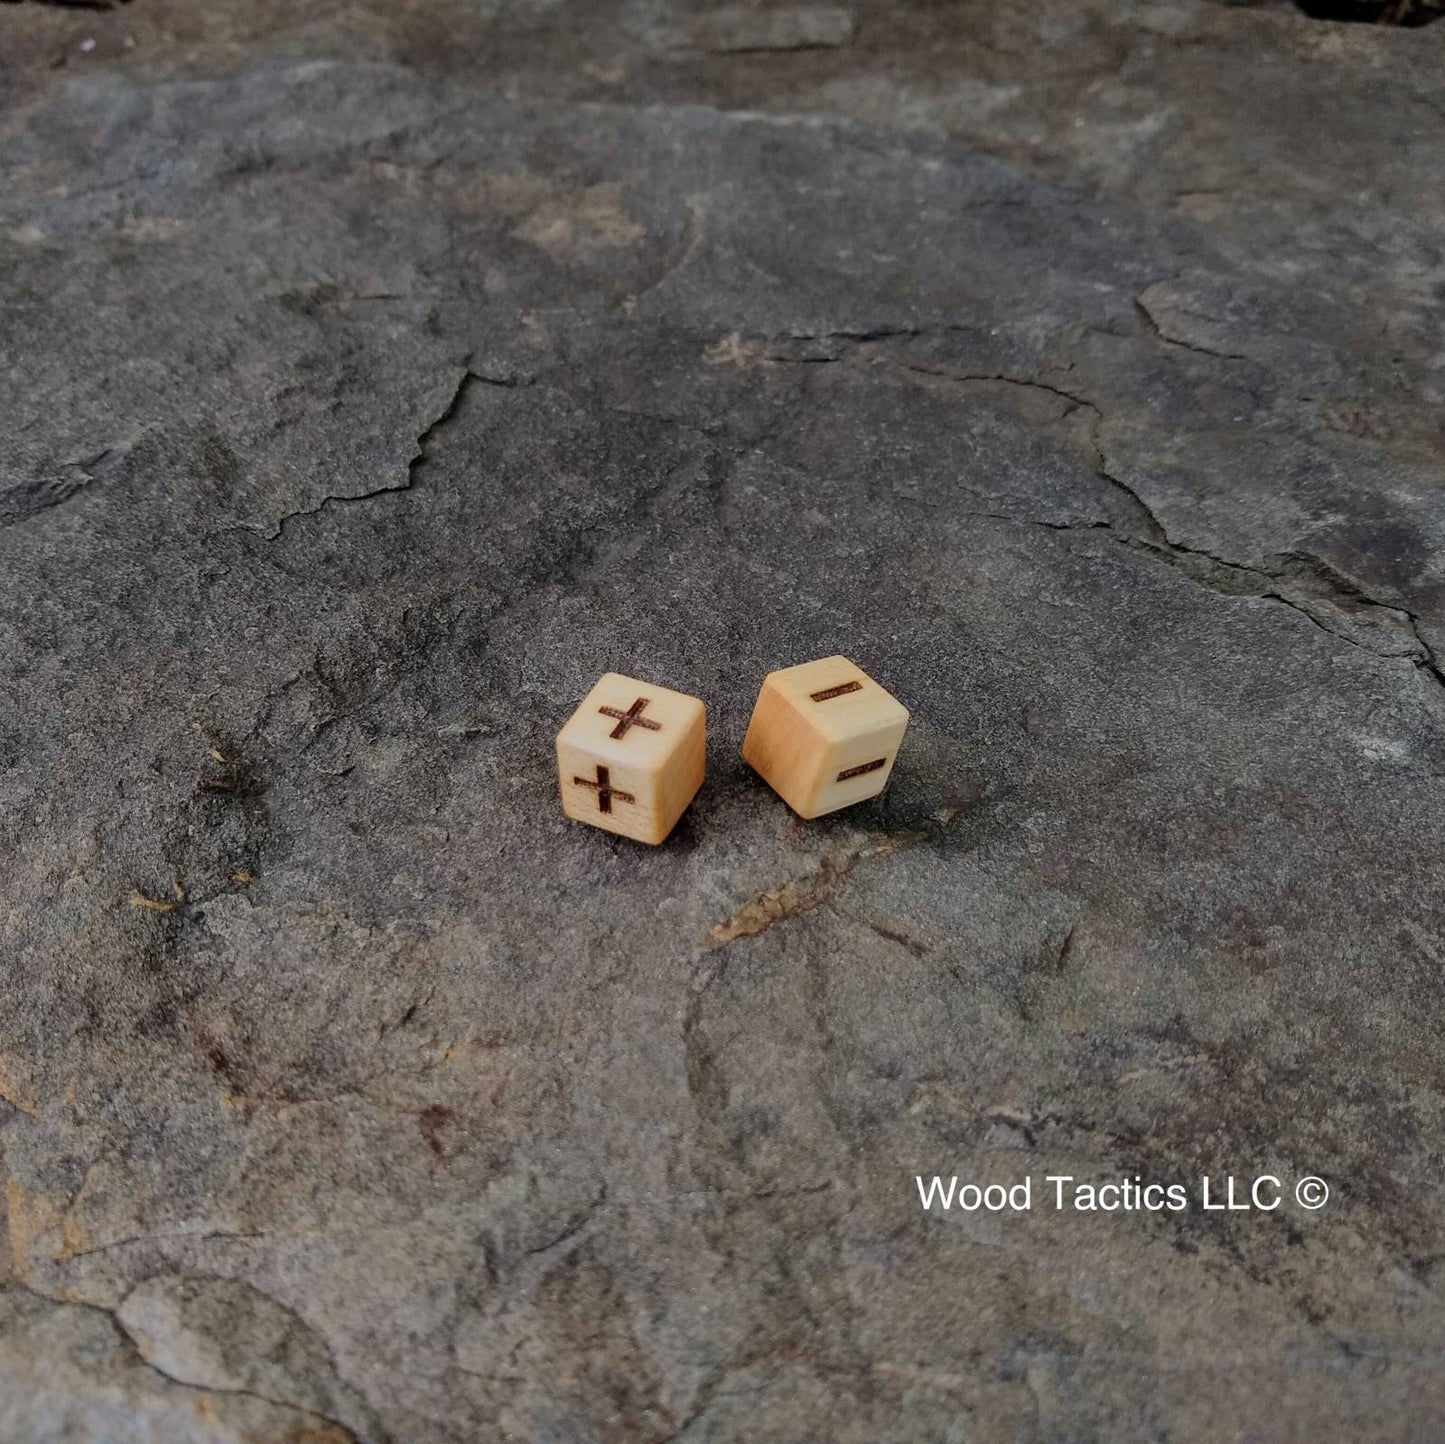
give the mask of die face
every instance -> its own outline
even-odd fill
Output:
[[[909,711],[847,657],[832,656],[770,673],[765,682],[773,686],[817,735],[830,744],[841,743],[888,726],[908,723]]]
[[[817,817],[878,795],[887,782],[909,718],[908,710],[846,657],[834,656],[774,672],[764,680],[742,754],[797,813],[806,818]]]
[[[907,723],[906,713],[903,718],[889,720],[868,731],[859,732],[843,740],[831,743],[819,751],[819,765],[811,776],[805,817],[818,817],[878,795],[886,787]]]
[[[809,726],[797,708],[768,678],[763,682],[744,741],[743,757],[799,816],[809,817],[825,744],[816,731]]]
[[[571,818],[638,841],[654,844],[664,841],[702,783],[705,763],[705,713],[699,699],[613,672],[600,678],[556,738],[563,811]]]

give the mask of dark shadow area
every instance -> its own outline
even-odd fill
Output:
[[[1340,22],[1386,24],[1414,27],[1426,25],[1445,17],[1445,5],[1436,0],[1294,0],[1299,9],[1312,18]]]

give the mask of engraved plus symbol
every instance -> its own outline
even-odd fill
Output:
[[[614,798],[621,802],[632,803],[636,800],[633,795],[612,786],[610,782],[610,769],[599,764],[596,769],[597,776],[595,780],[574,776],[574,784],[597,790],[599,812],[606,814],[612,811],[612,802]]]
[[[600,713],[617,720],[617,724],[609,734],[612,739],[619,739],[624,737],[630,727],[637,726],[653,731],[663,730],[660,723],[640,715],[648,704],[649,699],[637,698],[626,712],[613,707],[603,706],[598,709]]]

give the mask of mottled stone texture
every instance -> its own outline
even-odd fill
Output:
[[[0,6],[0,1222],[0,1440],[37,1441],[558,1441],[1416,1441],[1445,1431],[1442,975],[1445,971],[1445,412],[1445,29],[1325,25],[1286,5],[327,5],[142,1],[106,12]],[[708,700],[712,774],[675,835],[654,852],[567,822],[556,805],[552,735],[600,671],[648,677]],[[907,745],[882,799],[800,824],[736,756],[759,679],[772,668],[837,651],[852,657],[913,710]],[[1229,1171],[1325,1175],[1337,1197],[1320,1213],[925,1217],[913,1175],[1182,1179]]]

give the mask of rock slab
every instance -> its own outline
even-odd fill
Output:
[[[859,107],[864,61],[834,104],[755,110],[648,96],[509,95],[414,65],[264,53],[227,74],[69,73],[14,97],[0,127],[0,362],[6,422],[0,465],[0,1158],[9,1249],[0,1257],[0,1433],[8,1440],[504,1440],[1421,1439],[1443,1422],[1439,881],[1445,724],[1440,277],[1425,194],[1363,249],[1351,208],[1277,246],[1278,215],[1161,205],[1133,180],[1079,184]],[[556,804],[551,737],[601,670],[651,678],[708,700],[711,775],[671,841],[650,851],[566,822]],[[908,704],[914,720],[888,792],[858,809],[799,824],[737,757],[758,680],[773,668],[841,650]],[[1166,1183],[1231,1173],[1324,1176],[1338,1196],[1319,1213],[1055,1214],[1045,1175]],[[835,6],[761,23],[786,65],[837,64],[869,34]],[[934,1173],[1035,1188],[1027,1216],[924,1212],[913,1179]],[[687,21],[725,56],[754,22],[733,9]],[[1277,20],[1179,10],[1202,29]]]

